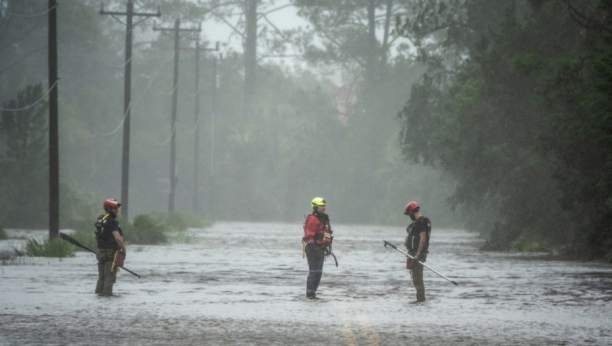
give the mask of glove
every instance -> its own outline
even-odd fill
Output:
[[[126,254],[124,250],[118,250],[115,255],[113,263],[113,267],[121,267],[124,265],[124,261],[126,256]]]

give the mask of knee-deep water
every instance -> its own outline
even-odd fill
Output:
[[[124,266],[141,275],[140,279],[124,271],[119,274],[112,299],[97,297],[94,293],[97,277],[96,260],[93,254],[79,251],[73,259],[31,258],[0,267],[0,345],[240,345],[582,345],[612,345],[612,267],[604,264],[556,260],[537,254],[482,252],[478,250],[483,241],[475,234],[462,230],[433,230],[427,264],[459,284],[455,286],[426,268],[424,274],[427,302],[414,305],[415,295],[403,254],[383,245],[383,239],[400,246],[405,236],[404,226],[392,227],[335,225],[333,249],[340,265],[336,267],[331,257],[326,261],[316,300],[305,299],[308,264],[302,256],[302,224],[219,222],[209,229],[190,229],[192,243],[150,246],[130,245]],[[19,245],[19,240],[0,241],[0,249]],[[39,238],[44,232],[8,231]]]

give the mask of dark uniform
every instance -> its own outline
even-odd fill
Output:
[[[99,276],[96,287],[96,294],[103,296],[112,296],[112,292],[113,286],[116,281],[116,276],[119,268],[111,269],[115,254],[120,248],[115,239],[112,232],[116,230],[122,235],[122,231],[115,217],[109,214],[99,216],[96,222],[96,237],[98,249],[97,255]]]
[[[420,234],[425,231],[426,237],[422,252],[418,260],[425,263],[428,252],[429,242],[431,230],[431,221],[426,217],[422,216],[410,224],[407,228],[408,235],[406,239],[406,246],[410,255],[414,257],[419,247],[420,239]],[[417,301],[425,301],[425,288],[423,278],[423,266],[417,261],[412,261],[412,277],[416,292]]]

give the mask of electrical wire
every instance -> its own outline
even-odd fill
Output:
[[[198,85],[198,88],[193,94],[187,93],[186,94],[187,97],[194,98],[199,94],[202,89],[202,86],[200,85]]]
[[[199,113],[197,119],[197,120],[195,125],[192,130],[186,129],[183,131],[186,133],[191,134],[195,133],[198,128],[199,128],[201,119],[201,115]]]
[[[43,100],[51,91],[54,88],[58,85],[59,80],[57,80],[40,99],[33,103],[25,107],[17,109],[11,109],[0,107],[0,111],[21,111],[26,110],[35,106],[39,103],[43,101]]]
[[[102,136],[107,136],[114,135],[123,125],[128,114],[129,114],[131,107],[132,103],[131,100],[124,114],[123,118],[120,123],[113,131],[106,133],[102,133],[97,131],[93,129],[91,130],[96,134]]]
[[[93,133],[104,136],[112,135],[113,134],[121,127],[125,120],[127,116],[127,112],[124,115],[123,119],[116,129],[114,131],[107,133],[103,133],[93,130],[92,131]],[[142,97],[147,94],[150,89],[152,88],[153,82],[159,75],[161,71],[161,69],[157,69],[157,76],[154,76],[153,80],[149,82],[146,88],[142,94],[140,96]],[[134,105],[138,105],[138,102],[133,102],[135,101],[131,100],[127,111],[131,109],[132,103],[134,103]],[[169,59],[169,60],[161,64],[163,65],[167,65],[173,59]]]
[[[149,134],[146,131],[145,133],[149,140],[155,144],[159,146],[163,146],[167,144],[170,141],[174,134],[176,130],[176,126],[178,122],[178,121],[179,120],[175,121],[174,125],[169,137],[166,140],[162,142],[158,142],[153,138],[151,138]]]
[[[52,10],[58,7],[58,5],[56,5],[49,9],[48,9],[43,12],[35,14],[28,15],[20,14],[9,12],[1,12],[6,16],[13,16],[17,17],[28,18],[35,17],[47,14]]]

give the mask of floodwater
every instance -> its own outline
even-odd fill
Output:
[[[305,299],[307,263],[302,257],[302,224],[240,223],[222,222],[206,230],[191,229],[195,242],[162,246],[128,246],[126,267],[141,275],[140,279],[122,270],[114,289],[116,297],[102,298],[93,294],[97,277],[96,260],[92,253],[79,252],[76,257],[67,259],[35,258],[0,267],[0,345],[376,345],[612,345],[612,267],[601,264],[553,260],[534,255],[481,252],[477,249],[482,242],[475,234],[460,230],[433,230],[428,265],[460,284],[456,286],[425,268],[426,303],[414,304],[415,297],[403,254],[383,246],[383,239],[400,246],[405,235],[404,227],[335,226],[334,252],[340,264],[336,268],[332,258],[326,262],[317,300]],[[1,250],[20,241],[0,241]]]

